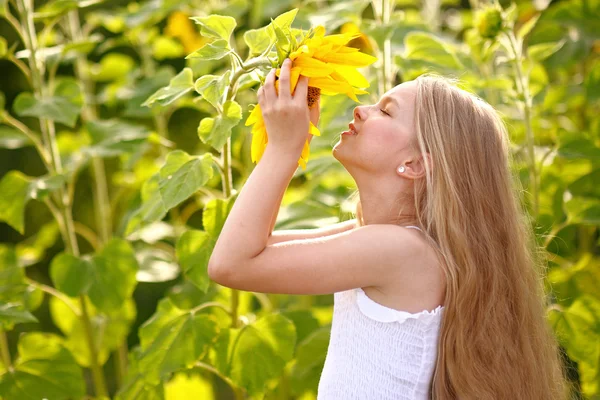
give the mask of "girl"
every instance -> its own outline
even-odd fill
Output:
[[[315,230],[296,230],[271,233],[281,198],[296,169],[310,121],[318,121],[318,106],[310,111],[306,104],[307,78],[301,78],[293,97],[289,90],[289,63],[287,59],[281,70],[279,95],[274,89],[274,73],[270,73],[257,95],[270,139],[264,154],[238,196],[217,242],[208,267],[212,280],[231,288],[259,292],[313,295],[334,293],[334,310],[330,342],[318,389],[318,400],[365,399],[515,399],[538,400],[566,399],[566,388],[556,343],[545,317],[542,259],[536,255],[534,238],[518,197],[518,181],[511,176],[508,134],[494,108],[442,78],[426,76],[398,85],[380,98],[378,104],[355,107],[353,120],[333,149],[333,155],[353,177],[358,187],[357,220]]]

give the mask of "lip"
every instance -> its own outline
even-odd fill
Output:
[[[358,134],[353,123],[351,123],[348,125],[349,129],[343,132],[342,133],[343,136],[354,136],[358,135]]]

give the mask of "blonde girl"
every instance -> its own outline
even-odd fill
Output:
[[[383,95],[376,104],[355,107],[353,120],[333,149],[333,156],[342,164],[358,185],[357,219],[318,229],[271,232],[283,194],[296,169],[310,120],[318,121],[318,107],[309,110],[306,105],[307,79],[302,77],[293,96],[289,91],[289,60],[282,67],[279,95],[274,89],[274,73],[269,74],[258,96],[269,137],[267,149],[240,192],[218,240],[208,266],[212,280],[229,287],[246,291],[310,295],[334,293],[334,310],[329,347],[318,389],[318,400],[367,399],[451,399],[562,400],[568,397],[557,345],[545,317],[546,301],[542,283],[544,262],[538,253],[530,225],[520,204],[518,182],[511,173],[508,135],[500,117],[491,106],[441,77],[425,76],[400,84]]]

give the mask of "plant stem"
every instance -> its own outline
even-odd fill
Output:
[[[2,362],[8,371],[12,372],[13,370],[10,354],[8,346],[8,343],[5,331],[2,329],[0,329],[0,354],[2,361]]]
[[[46,89],[43,81],[44,77],[44,64],[36,59],[37,39],[33,17],[33,0],[17,0],[17,5],[21,18],[24,30],[23,35],[26,47],[29,51],[29,58],[33,90],[40,99],[46,96]],[[95,385],[96,393],[99,397],[106,396],[107,392],[102,369],[98,362],[96,344],[93,337],[90,319],[85,302],[85,297],[80,295],[81,311],[81,320],[85,329],[87,342],[91,356],[91,367]],[[58,197],[62,214],[62,220],[64,228],[63,234],[68,252],[79,257],[79,250],[75,233],[72,215],[72,203],[63,186],[58,191]],[[41,117],[40,124],[45,145],[51,156],[50,173],[62,174],[62,165],[55,135],[55,127],[53,121]],[[60,217],[53,212],[54,217]]]
[[[59,299],[65,303],[69,308],[77,317],[81,317],[81,313],[74,304],[69,297],[54,288],[40,283],[36,281],[30,279],[26,279],[26,282],[30,285],[39,289]]]
[[[538,175],[536,168],[534,145],[534,136],[531,122],[532,112],[532,101],[529,89],[528,79],[524,74],[522,68],[522,53],[518,46],[514,31],[510,30],[505,32],[508,38],[514,57],[514,62],[517,78],[517,88],[520,94],[523,98],[523,109],[528,155],[528,165],[530,182],[532,195],[533,217],[537,218],[539,211]]]
[[[240,400],[244,398],[243,390],[236,385],[230,378],[223,374],[211,365],[204,363],[200,361],[197,361],[194,366],[203,369],[212,373],[219,377],[229,385],[232,389],[235,395],[236,400]]]
[[[93,157],[92,162],[94,177],[94,200],[96,211],[96,220],[99,232],[100,244],[106,244],[112,235],[112,220],[105,167],[104,162],[100,157]],[[75,75],[82,84],[83,88],[84,104],[81,117],[83,122],[88,122],[97,120],[97,113],[94,99],[94,88],[86,67],[86,58],[82,55],[78,55],[75,64]],[[77,9],[68,12],[68,29],[72,40],[76,42],[83,39],[81,30],[79,17]]]
[[[90,353],[90,360],[93,379],[96,390],[96,395],[99,397],[107,396],[107,392],[106,385],[102,368],[98,362],[98,353],[93,335],[91,321],[85,300],[85,296],[81,295],[79,298],[80,300],[82,317],[81,320],[83,324],[84,330]]]

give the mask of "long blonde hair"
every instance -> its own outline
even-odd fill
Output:
[[[440,331],[437,362],[431,388],[432,398],[439,400],[462,399],[501,399],[562,400],[567,398],[569,389],[560,357],[558,344],[546,319],[546,295],[543,283],[546,265],[544,250],[538,246],[520,196],[522,189],[520,182],[510,169],[512,161],[507,130],[500,116],[490,105],[454,85],[454,80],[427,74],[416,79],[417,85],[414,150],[418,153],[430,153],[432,166],[425,157],[426,179],[415,180],[414,199],[417,224],[424,228],[425,236],[437,253],[446,277],[445,311]],[[356,203],[356,214],[359,225],[364,225],[359,199]]]

